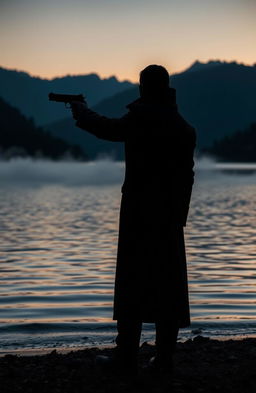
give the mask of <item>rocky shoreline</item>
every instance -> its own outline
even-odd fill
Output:
[[[92,393],[155,392],[199,393],[203,392],[212,393],[216,392],[229,393],[254,393],[256,389],[256,338],[246,338],[242,340],[232,340],[220,341],[198,336],[191,340],[177,344],[177,350],[175,354],[173,371],[169,373],[154,373],[145,368],[149,358],[154,355],[154,346],[144,343],[141,347],[139,357],[139,375],[135,377],[118,376],[113,370],[106,370],[94,363],[98,354],[111,355],[113,348],[92,348],[64,353],[59,353],[55,350],[49,354],[33,356],[6,355],[0,359],[0,387],[1,393],[14,393],[18,392],[35,393],[76,393],[85,392]]]

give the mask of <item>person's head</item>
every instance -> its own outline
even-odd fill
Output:
[[[146,97],[163,96],[166,94],[169,89],[169,74],[167,70],[163,66],[159,65],[150,65],[141,71],[140,76],[140,93],[142,97]]]

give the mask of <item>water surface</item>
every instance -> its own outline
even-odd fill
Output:
[[[2,351],[17,348],[28,348],[62,346],[80,346],[113,342],[116,326],[112,320],[113,291],[120,197],[120,186],[123,174],[122,165],[106,161],[93,164],[69,163],[61,164],[23,160],[3,164],[1,171],[0,216],[0,347]],[[184,339],[200,333],[211,336],[245,334],[256,334],[256,233],[255,229],[256,175],[250,168],[236,167],[215,170],[210,166],[204,165],[197,173],[186,236],[192,327],[181,331],[180,338]],[[151,340],[155,337],[151,324],[145,324],[142,340]]]

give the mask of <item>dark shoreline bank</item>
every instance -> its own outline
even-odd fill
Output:
[[[139,360],[139,375],[135,378],[121,378],[110,372],[102,370],[99,366],[95,366],[95,357],[99,354],[109,354],[113,353],[113,348],[92,348],[64,353],[54,351],[46,355],[28,356],[6,355],[0,359],[0,379],[1,393],[32,392],[43,393],[77,393],[83,392],[94,393],[110,392],[114,393],[125,392],[190,392],[221,392],[244,393],[256,391],[256,338],[246,338],[242,340],[231,340],[219,341],[198,336],[193,339],[177,345],[177,349],[174,359],[174,369],[172,374],[158,375],[143,369],[150,357],[154,355],[154,346],[144,343],[140,349]]]

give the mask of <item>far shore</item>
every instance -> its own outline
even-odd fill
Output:
[[[152,393],[166,392],[185,393],[201,392],[210,393],[218,392],[223,393],[254,393],[256,389],[256,337],[217,340],[197,335],[193,340],[190,339],[182,343],[178,343],[174,359],[174,366],[172,371],[163,374],[150,371],[146,366],[150,358],[154,355],[155,347],[146,343],[142,344],[139,355],[139,373],[137,377],[118,376],[114,370],[106,370],[95,363],[97,354],[102,354],[110,356],[113,352],[113,347],[89,347],[84,349],[76,348],[48,349],[44,351],[28,350],[5,355],[0,358],[0,379],[1,393],[31,392],[64,393],[79,392],[98,393],[108,392],[115,393],[129,392]]]

